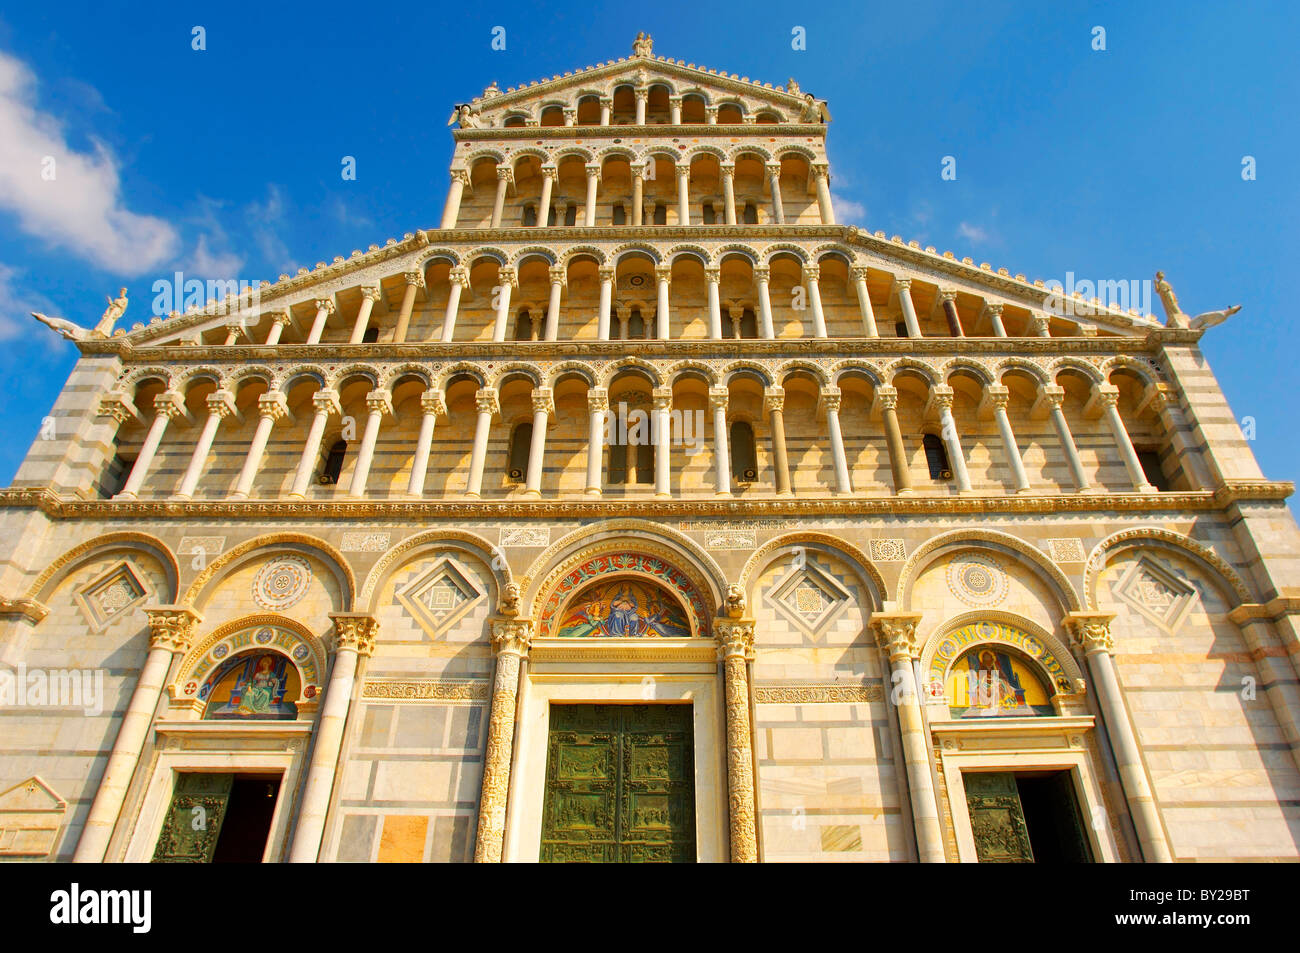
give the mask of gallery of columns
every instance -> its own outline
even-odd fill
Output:
[[[1300,610],[1290,484],[1264,478],[1177,302],[1165,322],[1111,303],[1059,295],[1044,281],[838,221],[825,145],[830,111],[793,80],[781,87],[659,56],[642,36],[630,56],[505,90],[494,84],[458,108],[449,178],[431,184],[427,227],[188,310],[76,340],[80,358],[11,487],[0,490],[0,664],[59,674],[57,698],[0,707],[0,859],[100,862],[498,862],[633,861],[1128,862],[1292,860],[1300,853]]]

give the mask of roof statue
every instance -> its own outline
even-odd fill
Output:
[[[792,77],[788,79],[786,86],[786,91],[793,95],[802,95],[801,90],[797,81]]]
[[[38,312],[31,312],[32,316],[55,331],[66,339],[76,341],[94,338],[109,338],[112,334],[115,323],[124,313],[128,304],[127,289],[122,287],[117,298],[107,297],[108,306],[93,329],[86,329],[64,318],[51,317]]]
[[[474,112],[469,104],[460,104],[452,114],[447,123],[448,126],[459,123],[460,128],[465,129],[477,128],[481,125],[481,121],[477,114]]]
[[[635,56],[642,57],[648,57],[652,56],[653,41],[651,36],[643,32],[639,32],[633,44],[633,52]]]
[[[1241,309],[1241,305],[1235,305],[1225,309],[1206,312],[1190,317],[1182,310],[1170,284],[1165,277],[1163,271],[1157,271],[1155,277],[1155,286],[1166,314],[1166,326],[1174,328],[1188,328],[1199,330],[1215,326],[1222,323]]]
[[[494,79],[489,86],[484,89],[481,98],[484,99],[490,99],[501,95],[501,91],[496,81]]]

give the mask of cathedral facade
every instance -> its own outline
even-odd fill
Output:
[[[17,861],[1166,861],[1295,859],[1300,852],[1300,543],[1284,483],[1265,480],[1167,282],[1165,324],[932,248],[835,222],[830,190],[827,104],[804,92],[659,56],[642,36],[630,56],[507,90],[493,86],[460,107],[441,224],[127,331],[66,329],[81,357],[11,487],[1,491],[0,661],[6,665],[0,786],[0,856]]]

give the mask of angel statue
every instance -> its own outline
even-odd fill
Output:
[[[797,81],[792,77],[788,79],[786,86],[786,91],[793,95],[801,95],[801,89]]]
[[[461,129],[470,129],[477,128],[481,125],[479,117],[472,110],[470,104],[461,104],[455,110],[447,122],[448,127],[458,122]]]
[[[66,319],[48,316],[38,312],[31,312],[36,319],[58,333],[66,339],[76,341],[94,338],[109,338],[112,334],[115,323],[124,313],[128,304],[127,289],[121,287],[118,298],[106,297],[108,306],[94,328],[89,330]]]
[[[634,55],[640,57],[648,57],[652,55],[652,37],[644,32],[639,32],[634,42],[633,47]]]
[[[1193,330],[1200,330],[1221,324],[1241,309],[1241,305],[1235,305],[1225,309],[1202,313],[1190,318],[1181,308],[1171,286],[1165,277],[1163,271],[1156,271],[1155,286],[1166,314],[1166,326],[1176,328],[1189,328]]]

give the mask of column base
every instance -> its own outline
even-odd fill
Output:
[[[775,495],[779,498],[793,498],[795,495],[793,491],[789,489],[784,490],[777,490]]]
[[[672,494],[667,492],[657,492],[654,494],[654,498],[659,499],[672,499]]]
[[[296,493],[292,492],[287,495],[287,499],[294,500],[306,500],[307,498],[306,493]]]
[[[169,497],[169,502],[184,502],[192,499],[192,494],[175,493]]]
[[[133,502],[138,500],[138,495],[135,493],[130,493],[122,492],[111,498],[115,501]]]
[[[541,494],[539,490],[533,490],[527,489],[518,496],[522,499],[537,500],[541,498]]]
[[[248,493],[235,492],[230,495],[229,500],[246,500],[250,497]]]
[[[733,498],[733,493],[730,491],[717,491],[714,495],[715,498]]]
[[[1137,488],[1137,492],[1145,494],[1152,494],[1160,492],[1155,486],[1150,484],[1144,484]]]
[[[1017,488],[1015,492],[1017,495],[1033,493],[1032,487],[1026,486]]]
[[[466,491],[464,495],[466,499],[481,499],[481,493],[477,491]]]
[[[591,498],[602,498],[603,492],[601,488],[589,487],[585,490],[584,495]]]

